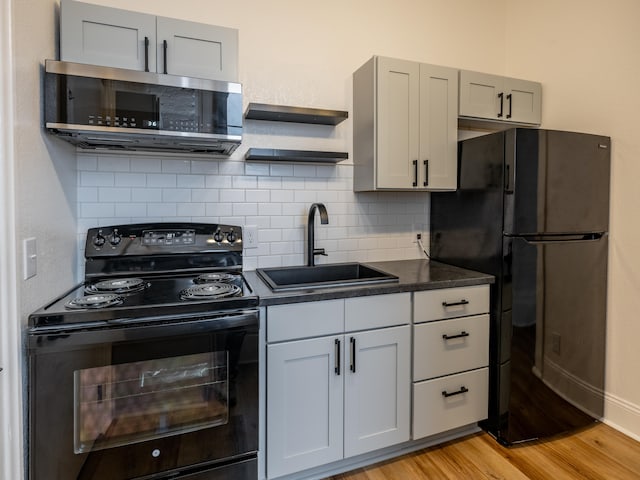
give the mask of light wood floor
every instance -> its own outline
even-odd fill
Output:
[[[640,443],[603,424],[599,423],[572,434],[543,442],[532,442],[509,448],[503,447],[485,433],[480,433],[368,467],[332,477],[331,480],[429,480],[468,479],[541,480],[592,479],[613,480],[640,479]]]

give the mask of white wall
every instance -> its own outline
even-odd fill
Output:
[[[611,212],[606,383],[607,398],[605,415],[607,422],[640,439],[640,384],[637,380],[637,370],[640,365],[640,351],[637,340],[640,336],[640,324],[637,320],[640,307],[640,257],[637,250],[640,243],[640,223],[638,213],[640,194],[638,183],[640,176],[640,140],[637,127],[637,113],[640,108],[640,92],[637,86],[640,75],[639,51],[640,37],[637,21],[640,16],[640,3],[634,0],[613,0],[604,4],[596,0],[537,1],[534,5],[524,0],[508,1],[506,72],[510,75],[534,79],[543,82],[543,123],[545,127],[588,132],[612,136]]]

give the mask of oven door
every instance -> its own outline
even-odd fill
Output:
[[[114,328],[62,332],[33,330],[29,335],[30,375],[30,480],[111,480],[164,477],[210,478],[200,470],[233,468],[234,463],[245,463],[257,454],[258,436],[258,312],[249,311],[184,318],[110,321]],[[257,478],[255,472],[245,478]]]

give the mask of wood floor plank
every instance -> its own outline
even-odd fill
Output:
[[[598,423],[572,434],[544,441],[532,442],[508,448],[501,445],[486,433],[475,434],[378,464],[336,476],[330,480],[457,480],[461,479],[490,480],[640,480],[640,443],[604,424]]]

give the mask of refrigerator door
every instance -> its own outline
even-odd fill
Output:
[[[506,237],[504,286],[505,293],[502,298],[502,321],[511,318],[510,359],[502,365],[501,372],[511,375],[509,380],[501,379],[502,399],[510,403],[500,405],[500,413],[507,413],[507,425],[502,427],[498,437],[507,444],[552,435],[591,423],[594,418],[602,418],[604,411],[604,381],[606,314],[606,295],[608,234],[600,235],[578,235],[563,237],[558,236]]]
[[[505,133],[505,191],[504,233],[511,235],[540,233],[607,232],[609,223],[609,200],[610,138],[587,134],[548,130],[526,129],[513,129]]]

